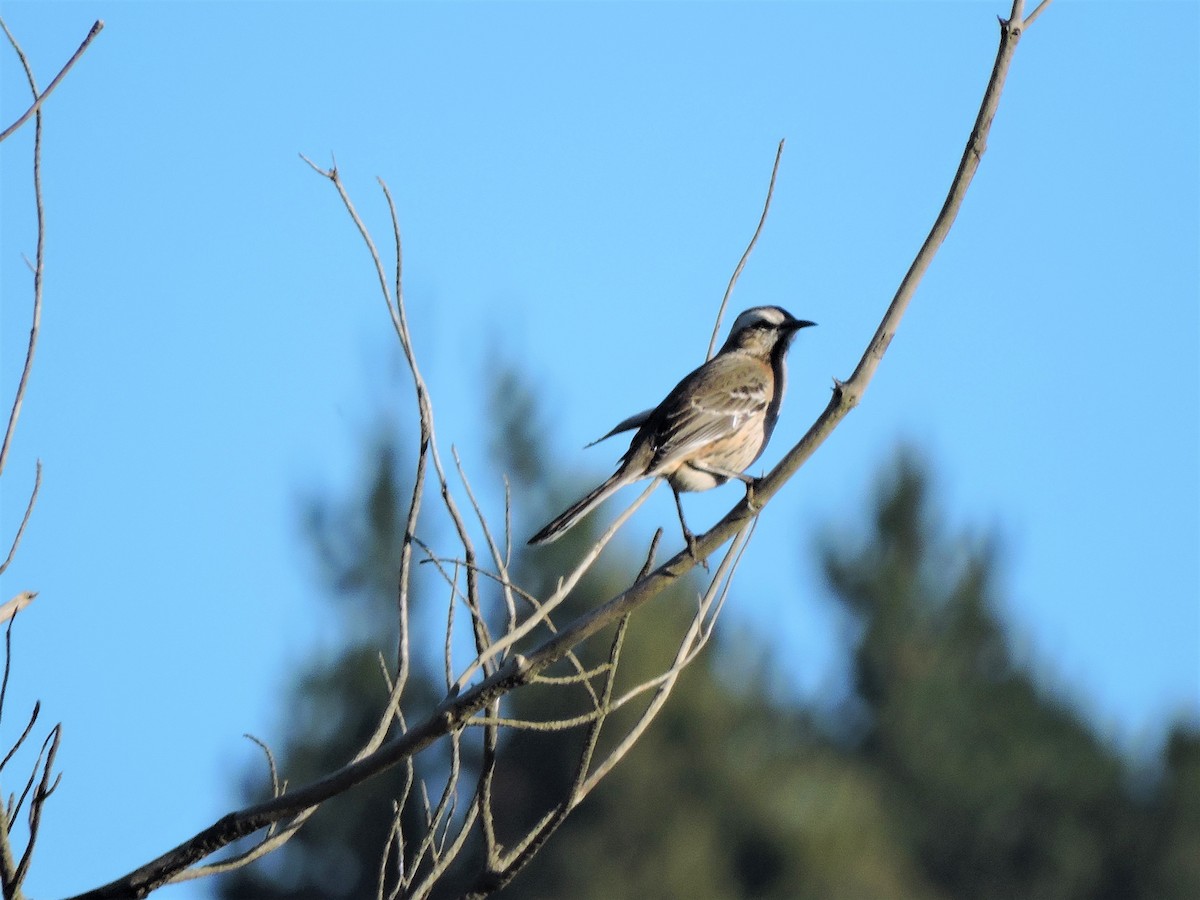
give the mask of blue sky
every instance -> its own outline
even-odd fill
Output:
[[[20,520],[37,457],[46,465],[38,511],[0,593],[42,592],[18,624],[5,741],[37,697],[46,722],[65,722],[61,788],[48,809],[28,891],[47,898],[92,887],[145,861],[229,811],[254,750],[241,733],[277,739],[289,712],[278,701],[291,669],[328,645],[332,626],[297,519],[304,496],[353,489],[375,410],[409,408],[409,390],[389,373],[390,328],[365,254],[333,191],[297,158],[336,159],[368,223],[385,239],[388,218],[373,178],[386,178],[398,202],[406,244],[406,293],[445,448],[456,443],[475,482],[498,504],[480,419],[489,359],[517,360],[555,411],[546,449],[587,477],[604,475],[620,447],[579,448],[629,413],[650,405],[703,356],[717,303],[758,217],[777,140],[788,139],[769,224],[734,294],[734,308],[773,302],[821,323],[795,343],[788,396],[766,465],[798,438],[826,402],[831,376],[847,377],[944,198],[993,62],[1002,3],[541,4],[5,3],[0,9],[46,85],[98,17],[108,27],[46,107],[44,173],[49,224],[45,308],[37,364],[0,500],[4,541]],[[840,690],[839,631],[811,557],[821,527],[860,519],[879,467],[902,442],[928,454],[948,526],[1000,535],[1004,613],[1019,651],[1122,747],[1153,754],[1168,721],[1200,707],[1200,175],[1200,7],[1193,3],[1089,4],[1058,0],[1023,38],[980,173],[866,398],[764,515],[726,624],[755,626],[790,664],[800,693],[824,703]],[[29,328],[29,277],[20,256],[33,251],[28,130],[0,146],[0,387],[11,397]],[[6,125],[28,104],[19,67],[0,52],[0,117]],[[692,523],[711,521],[736,498],[736,489],[688,499]],[[670,494],[659,492],[639,527],[671,516]],[[205,897],[193,884],[163,896]]]

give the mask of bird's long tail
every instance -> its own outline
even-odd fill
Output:
[[[528,542],[529,546],[549,543],[557,539],[597,506],[627,483],[627,479],[619,469],[614,475],[572,505],[538,532]]]

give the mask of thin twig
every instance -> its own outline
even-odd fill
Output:
[[[31,516],[40,490],[42,471],[42,464],[40,458],[36,463],[34,485],[23,517],[14,537],[7,556],[0,566],[1,575],[11,564]]]
[[[389,868],[388,861],[394,849],[396,853],[398,871],[396,889],[398,891],[403,881],[403,835],[401,810],[398,804],[393,800],[393,817],[381,856],[378,877],[376,895],[377,900],[386,900],[390,895],[385,892]]]
[[[564,601],[597,559],[604,548],[620,528],[647,499],[660,483],[658,478],[652,480],[639,496],[623,511],[585,553],[574,570],[564,577],[553,593],[541,606],[537,614],[522,622],[520,626],[497,639],[489,648],[487,654],[471,663],[457,679],[456,688],[461,691],[466,686],[485,661],[508,649],[542,623],[547,616]],[[681,555],[687,555],[685,550]]]
[[[573,798],[573,806],[581,802],[636,743],[664,705],[680,674],[694,659],[707,641],[711,628],[704,628],[704,618],[710,609],[720,609],[731,584],[732,575],[739,564],[753,531],[752,524],[738,534],[727,551],[712,578],[708,589],[698,606],[697,613],[680,643],[675,659],[671,667],[654,681],[659,682],[655,695],[637,721],[618,744],[577,789]],[[611,704],[615,707],[626,700],[622,699]],[[644,684],[639,690],[646,690]]]
[[[51,82],[45,91],[38,95],[35,89],[35,101],[26,112],[0,134],[1,143],[22,126],[30,117],[39,112],[42,105],[104,27],[104,20],[97,20],[79,47]],[[0,26],[19,55],[22,55],[12,34],[0,17]]]
[[[539,684],[560,685],[587,684],[593,679],[608,672],[608,663],[603,663],[590,669],[579,671],[574,674],[561,676],[552,676],[538,673],[534,678],[534,682]]]
[[[272,823],[267,829],[263,839],[246,851],[213,864],[186,869],[175,874],[167,883],[176,883],[223,874],[239,869],[276,850],[291,839],[318,807],[312,806],[293,817],[285,823]],[[280,779],[274,755],[267,743],[248,733],[243,735],[259,747],[267,759],[273,797],[280,797],[286,791],[287,781]]]
[[[465,598],[471,616],[477,654],[482,655],[491,644],[492,639],[482,612],[476,561],[477,555],[465,521],[452,497],[448,484],[443,482],[442,496],[453,521],[465,554],[467,588]],[[451,445],[451,455],[458,465],[458,470],[471,503],[475,506],[475,499],[463,470],[455,447]],[[486,538],[489,544],[494,546],[489,530],[485,526]],[[490,669],[484,669],[489,672],[494,669],[494,662]],[[440,467],[435,466],[441,478]]]
[[[172,884],[224,874],[240,869],[277,850],[291,839],[318,808],[314,806],[302,811],[295,816],[284,822],[275,823],[268,831],[261,841],[248,850],[218,862],[186,869],[174,874],[165,883]]]
[[[516,607],[505,557],[494,538],[486,517],[476,498],[456,447],[452,447],[451,451],[459,477],[467,496],[469,502],[483,531],[486,544],[498,573],[498,582],[501,586],[508,617],[508,630],[514,629],[516,622]]]
[[[549,720],[540,720],[518,719],[493,715],[484,715],[473,717],[467,724],[473,727],[503,727],[516,731],[551,733],[573,729],[592,723],[608,714],[611,710],[597,709],[571,717]]]
[[[0,720],[2,720],[7,692],[11,666],[12,640],[12,631],[15,625],[16,615],[9,619],[5,629],[5,658],[2,682],[0,680]]]
[[[30,802],[29,818],[28,822],[29,836],[14,878],[15,885],[19,888],[27,875],[36,841],[40,831],[41,814],[45,803],[57,788],[61,775],[51,783],[51,776],[61,739],[61,725],[55,725],[43,744],[43,750],[46,756],[41,778]]]
[[[490,721],[485,723],[484,744],[479,776],[477,780],[477,805],[479,810],[485,857],[489,862],[497,858],[500,851],[496,833],[493,812],[493,796],[492,792],[497,764],[497,749],[499,729],[499,712],[500,698],[496,698],[488,707]]]
[[[511,851],[498,861],[489,860],[468,897],[482,897],[507,885],[532,859],[561,825],[580,799],[580,792],[586,780],[601,731],[608,715],[614,708],[612,697],[620,655],[630,619],[626,616],[618,622],[605,667],[607,673],[602,696],[595,706],[595,713],[581,752],[572,785],[565,798],[528,831],[524,839],[518,841]],[[661,527],[656,530],[649,547],[646,560],[638,576],[639,580],[649,574],[664,531]]]
[[[394,300],[388,285],[382,261],[373,239],[344,186],[335,163],[329,170],[322,169],[301,153],[301,158],[316,172],[332,182],[366,245],[373,261],[383,296],[414,380],[423,428],[421,433],[428,436],[428,445],[440,485],[443,502],[450,515],[468,558],[473,562],[475,551],[464,522],[451,493],[437,446],[433,425],[432,403],[416,362],[402,296],[402,258],[399,227],[394,202],[385,181],[378,179],[391,213],[396,247],[396,296]],[[474,569],[467,569],[466,603],[471,610],[477,646],[481,657],[490,640],[478,609]],[[484,671],[494,666],[487,664]]]
[[[607,664],[608,672],[601,701],[597,710],[597,714],[585,739],[571,787],[563,800],[528,831],[525,837],[516,843],[510,852],[494,862],[490,860],[487,868],[479,874],[475,886],[466,896],[470,898],[481,898],[504,887],[524,869],[566,819],[577,802],[576,795],[585,780],[607,715],[611,708],[611,698],[620,656],[630,617],[625,617],[618,624],[609,652]],[[663,530],[658,529],[648,559],[653,560],[654,549]]]
[[[778,145],[766,197],[760,218],[751,240],[735,268],[719,307],[705,361],[712,359],[715,354],[723,317],[736,282],[757,242],[766,220],[772,198],[785,141],[781,140]]]
[[[477,804],[472,804],[465,817],[462,825],[459,829],[454,840],[424,879],[410,894],[411,900],[426,900],[437,885],[440,878],[462,849],[478,815]]]
[[[495,582],[507,593],[513,594],[526,602],[551,634],[558,633],[558,629],[550,615],[536,597],[510,580],[507,562],[498,565],[499,571],[495,573],[477,566],[475,567],[479,576]],[[539,680],[568,682],[575,683],[582,681],[594,701],[598,699],[587,680],[590,676],[587,670],[574,652],[569,652],[566,658],[576,670],[576,675],[562,677],[558,679],[548,676],[539,676]],[[425,562],[434,564],[444,579],[448,579],[444,566],[448,563],[466,566],[466,561],[456,558],[435,557],[430,547],[418,539],[417,543],[427,555]],[[516,625],[510,624],[507,629],[511,631]]]
[[[4,769],[27,739],[35,726],[40,713],[40,700],[35,702],[31,715],[22,733],[0,763],[0,772]],[[8,670],[7,661],[6,663],[5,672],[5,679],[7,682]]]
[[[446,687],[449,691],[453,683],[453,671],[452,648],[454,628],[453,627],[455,612],[457,606],[456,598],[460,593],[457,586],[457,576],[458,568],[456,564],[454,578],[450,580],[451,594],[447,607],[447,622],[444,646],[444,666]]]
[[[422,796],[425,809],[426,832],[414,853],[412,864],[414,872],[420,867],[422,858],[428,853],[434,856],[441,854],[441,848],[437,841],[438,828],[455,792],[459,777],[461,763],[460,742],[460,732],[455,732],[451,737],[451,769],[436,809],[430,807],[427,788],[422,780]]]
[[[42,114],[39,108],[35,113],[35,124],[32,166],[36,217],[36,245],[33,286],[34,297],[29,340],[27,345],[25,362],[18,384],[3,440],[0,444],[0,475],[3,474],[12,440],[20,415],[34,360],[40,327],[42,308],[45,238],[45,219],[41,173]],[[29,86],[34,97],[39,96],[36,82],[29,60],[5,24],[0,19],[0,24],[14,49],[24,69]]]

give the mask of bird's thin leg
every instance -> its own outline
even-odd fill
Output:
[[[758,484],[761,479],[759,478],[741,473],[738,478],[745,483],[746,489],[746,500],[749,505],[753,509],[755,502],[755,491]]]
[[[697,552],[696,545],[695,536],[687,526],[681,501],[680,491],[672,485],[672,489],[684,538],[688,548],[689,553],[695,561],[701,565],[707,570],[708,564],[706,559],[701,559]]]

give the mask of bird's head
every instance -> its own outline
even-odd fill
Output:
[[[761,306],[748,309],[741,313],[734,322],[724,349],[741,349],[768,355],[779,348],[785,351],[797,330],[815,325],[817,323],[796,318],[779,306]]]

